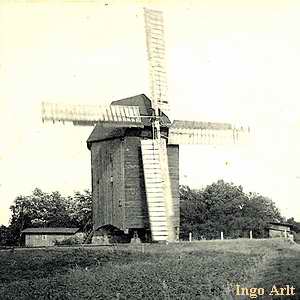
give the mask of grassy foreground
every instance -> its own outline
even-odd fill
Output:
[[[241,240],[223,241],[202,241],[198,242],[163,245],[139,245],[126,247],[66,249],[24,250],[0,252],[0,299],[174,299],[251,299],[235,295],[236,284],[245,287],[258,287],[270,290],[274,284],[281,287],[287,285],[296,287],[296,295],[292,296],[276,297],[280,299],[300,299],[300,246],[281,240]],[[277,299],[261,297],[257,299]]]

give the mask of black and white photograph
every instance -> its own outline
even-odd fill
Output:
[[[134,300],[143,299],[230,300],[263,299],[300,300],[300,2],[295,0],[9,0],[0,0],[0,300],[60,299],[64,300],[97,299]]]

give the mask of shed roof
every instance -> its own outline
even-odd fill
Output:
[[[288,223],[280,222],[269,222],[270,225],[284,226],[287,227],[293,227],[293,225]]]
[[[60,234],[74,234],[79,231],[79,228],[73,228],[55,227],[47,227],[43,228],[39,227],[40,228],[27,228],[21,231],[23,232],[22,233],[42,234],[53,234],[51,233]]]

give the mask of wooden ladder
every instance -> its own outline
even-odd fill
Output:
[[[150,139],[148,140],[141,140],[141,145],[143,166],[147,200],[148,212],[149,216],[151,233],[153,241],[170,241],[175,239],[175,232],[173,224],[173,202],[169,176],[167,152],[165,140]]]

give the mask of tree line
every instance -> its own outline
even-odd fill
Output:
[[[201,190],[192,190],[186,186],[180,187],[180,210],[181,234],[183,238],[187,238],[190,231],[196,239],[211,239],[220,238],[220,232],[223,232],[225,237],[229,238],[248,237],[251,229],[254,238],[263,238],[268,236],[267,229],[269,222],[286,222],[291,224],[295,232],[300,232],[300,223],[298,223],[292,218],[287,220],[283,217],[273,201],[269,198],[256,193],[246,193],[241,186],[237,186],[232,183],[226,183],[222,179],[212,184]]]
[[[249,231],[252,230],[254,238],[261,238],[266,237],[266,229],[269,222],[287,222],[293,225],[293,229],[297,232],[300,232],[300,223],[296,222],[293,218],[286,220],[282,215],[272,200],[256,193],[245,193],[242,187],[221,180],[212,184],[201,190],[193,190],[186,186],[180,186],[180,235],[182,239],[187,239],[191,231],[195,239],[211,239],[220,238],[221,230],[226,238],[249,237]],[[11,215],[9,226],[0,225],[0,245],[19,245],[22,241],[21,231],[26,228],[31,227],[78,227],[84,232],[89,232],[92,228],[92,196],[90,191],[76,192],[71,196],[64,197],[57,191],[50,193],[43,192],[41,189],[36,188],[30,196],[18,196],[10,207]]]

